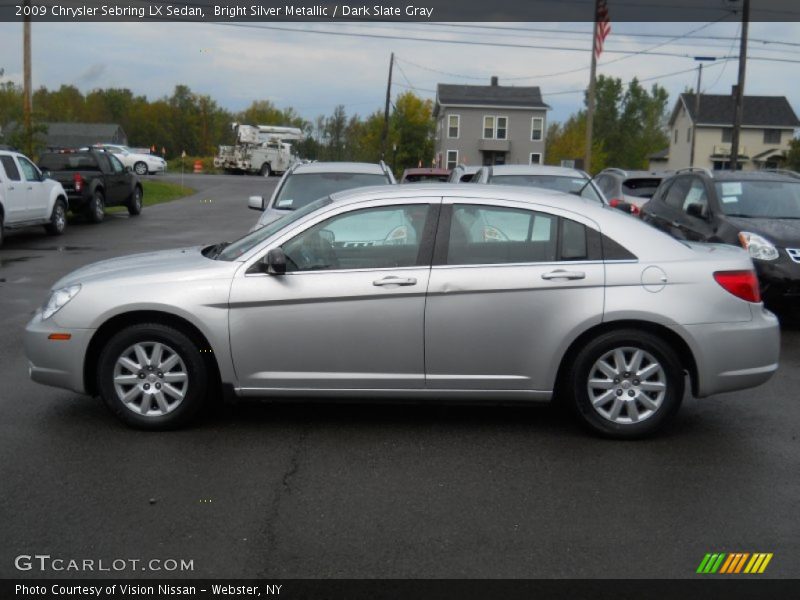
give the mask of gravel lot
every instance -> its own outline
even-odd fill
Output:
[[[146,208],[140,218],[112,215],[98,227],[75,220],[62,238],[47,237],[38,229],[10,234],[0,252],[0,521],[0,577],[43,575],[14,571],[14,556],[36,553],[75,559],[168,558],[194,560],[193,577],[691,577],[705,552],[774,552],[766,577],[800,577],[800,403],[800,331],[785,328],[781,371],[766,386],[750,391],[685,402],[676,423],[654,440],[623,443],[592,438],[553,408],[260,404],[222,407],[191,429],[169,433],[145,433],[124,428],[97,400],[30,383],[21,346],[24,324],[56,278],[86,263],[124,254],[233,239],[250,228],[258,214],[245,208],[247,195],[271,192],[277,178],[189,175],[185,182],[199,193],[175,202]]]

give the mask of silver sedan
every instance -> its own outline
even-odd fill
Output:
[[[34,381],[101,397],[116,415],[132,426],[156,430],[180,426],[217,396],[288,398],[414,398],[428,401],[567,402],[585,425],[604,435],[636,438],[656,431],[677,411],[687,387],[697,397],[758,386],[778,369],[779,333],[777,318],[763,307],[751,261],[746,252],[733,246],[681,243],[607,206],[569,194],[516,187],[441,185],[367,187],[315,201],[232,243],[151,253],[96,263],[69,274],[54,285],[49,298],[27,326],[25,346]]]

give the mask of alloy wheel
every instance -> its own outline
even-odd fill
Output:
[[[661,406],[667,393],[667,378],[664,368],[652,354],[640,348],[626,346],[613,349],[602,355],[593,365],[589,373],[587,389],[592,407],[602,417],[617,424],[626,425],[643,421],[653,416]]]
[[[189,376],[184,361],[176,351],[162,342],[146,341],[134,344],[121,353],[116,362],[113,373],[113,381],[116,394],[124,406],[136,414],[148,417],[161,417],[174,411],[185,399],[189,384]]]

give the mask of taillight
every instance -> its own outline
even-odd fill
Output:
[[[616,198],[613,198],[609,201],[609,205],[614,208],[617,208],[621,202],[621,200]]]
[[[83,184],[84,182],[82,177],[80,174],[76,173],[73,177],[74,184],[74,188],[76,192],[81,192],[83,188]]]
[[[630,208],[631,206],[631,214],[635,216],[640,216],[640,208],[636,205],[632,203],[631,202]]]
[[[713,274],[714,278],[720,286],[730,293],[737,297],[749,302],[757,303],[761,301],[758,279],[755,272],[751,270],[743,271],[720,271]]]

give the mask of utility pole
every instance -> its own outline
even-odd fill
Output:
[[[386,94],[385,104],[384,123],[381,141],[381,160],[385,159],[389,127],[389,116],[391,97],[392,76],[394,59],[394,54],[392,51],[390,58],[389,73]]]
[[[695,163],[695,148],[696,136],[698,127],[697,126],[700,121],[701,89],[703,63],[700,62],[698,66],[698,74],[697,85],[695,91],[695,95],[694,118],[691,136],[690,163],[690,167],[694,167]],[[693,57],[696,61],[714,61],[715,57],[699,56]]]
[[[747,52],[748,31],[750,8],[750,0],[743,0],[742,22],[740,44],[738,78],[735,99],[735,109],[731,143],[730,160],[730,168],[737,171],[739,150],[740,132],[743,116],[743,105]]]
[[[596,43],[598,32],[598,22],[599,0],[595,0],[595,6],[593,24],[593,31],[591,47],[591,56],[590,79],[587,97],[586,130],[586,143],[583,170],[590,173],[592,153],[593,121],[595,102],[596,72],[597,55],[596,50]]]
[[[28,14],[24,16],[23,25],[23,117],[24,139],[24,153],[29,156],[33,153],[32,134],[32,114],[31,65],[31,19],[28,10]],[[30,8],[30,0],[25,0],[25,6]]]

